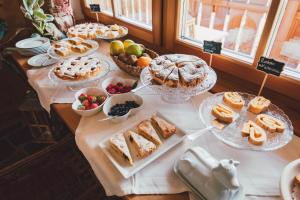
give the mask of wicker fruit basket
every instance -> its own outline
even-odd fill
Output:
[[[112,58],[119,68],[129,74],[136,77],[140,77],[141,72],[143,69],[143,67],[141,67],[133,65],[128,64],[122,61],[117,57],[119,56],[112,56]],[[145,48],[144,53],[146,53],[153,59],[159,56],[157,53],[152,50]]]

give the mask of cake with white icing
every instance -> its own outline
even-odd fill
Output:
[[[85,57],[81,57],[71,58],[58,63],[55,67],[54,70],[54,74],[59,78],[65,80],[75,80],[73,81],[80,80],[84,80],[98,75],[101,71],[101,62],[98,58],[90,56],[83,56]]]
[[[152,60],[150,67],[150,72],[154,81],[159,84],[163,84],[173,88],[182,87],[194,87],[200,84],[206,78],[208,71],[208,67],[205,61],[195,56],[183,54],[170,54],[168,55],[164,55],[159,57]]]

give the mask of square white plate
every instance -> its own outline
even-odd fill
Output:
[[[112,136],[103,140],[98,144],[105,154],[113,164],[123,176],[124,178],[128,178],[133,175],[137,172],[142,169],[156,159],[178,144],[183,141],[186,135],[186,132],[180,128],[181,127],[176,126],[176,133],[170,137],[166,139],[163,138],[158,134],[160,136],[162,143],[154,152],[145,158],[141,159],[137,157],[135,152],[131,145],[129,144],[128,139],[125,134],[126,141],[129,147],[134,163],[131,167],[124,159],[122,159],[118,156],[117,156],[115,152],[110,149],[109,140]],[[131,126],[121,130],[121,131],[114,133],[116,134],[120,133],[124,133],[129,130],[136,132],[136,127],[142,120],[150,119],[153,113],[144,118],[139,120],[131,125]],[[172,121],[172,120],[158,112],[156,112],[156,116],[160,117],[173,124],[177,124]]]

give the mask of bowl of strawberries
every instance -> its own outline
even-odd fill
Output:
[[[84,88],[80,90],[75,93],[75,100],[72,105],[72,109],[78,114],[82,116],[91,116],[96,114],[101,111],[104,103],[107,99],[108,97],[107,93],[103,90],[99,88],[93,87],[87,87],[89,88]]]

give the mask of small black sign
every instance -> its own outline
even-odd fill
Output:
[[[203,46],[204,52],[212,54],[221,54],[222,44],[221,42],[208,41],[204,40],[204,44]]]
[[[101,12],[100,5],[98,4],[90,4],[90,8],[92,12]]]
[[[264,57],[260,57],[260,59],[257,65],[257,69],[261,71],[263,71],[269,74],[274,74],[272,75],[280,76],[281,72],[283,71],[284,63],[277,61],[273,59],[271,59]]]

